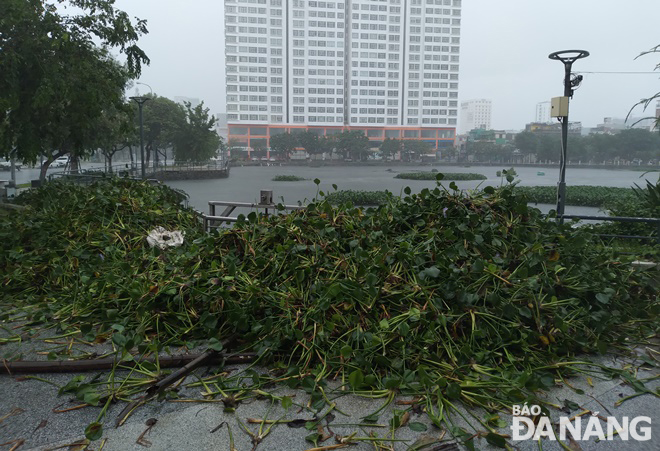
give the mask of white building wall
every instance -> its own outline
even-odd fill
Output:
[[[340,1],[280,0],[225,0],[227,89],[228,123],[315,125],[418,126],[456,126],[458,114],[458,75],[459,67],[461,0],[348,0]]]
[[[551,123],[551,117],[550,115],[551,111],[551,102],[547,101],[543,102],[537,103],[536,107],[535,122],[540,123]]]
[[[488,99],[473,99],[461,103],[461,121],[459,131],[459,133],[464,134],[474,129],[492,129],[491,123],[492,109],[492,101]]]

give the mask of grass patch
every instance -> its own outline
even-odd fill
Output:
[[[304,178],[299,176],[291,175],[276,175],[276,176],[272,178],[272,181],[301,181],[308,180]]]
[[[455,181],[478,180],[487,180],[486,176],[482,174],[472,173],[441,173],[432,171],[430,172],[417,172],[399,173],[394,178],[412,180],[438,180],[438,175],[442,175],[442,180]]]

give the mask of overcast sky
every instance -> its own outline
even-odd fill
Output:
[[[660,60],[660,53],[634,59],[643,51],[660,44],[660,34],[655,32],[660,16],[660,0],[463,0],[460,81],[459,97],[461,101],[477,98],[487,98],[493,101],[493,129],[520,129],[533,120],[537,103],[563,94],[563,65],[546,57],[552,52],[567,49],[583,49],[591,52],[591,56],[574,64],[574,71],[590,71],[651,72]],[[149,33],[139,41],[151,60],[151,65],[143,70],[141,81],[150,85],[156,93],[168,97],[183,96],[202,99],[213,113],[225,112],[224,34],[224,1],[218,0],[116,0],[116,7],[148,21]],[[584,126],[594,126],[607,117],[624,117],[636,101],[660,91],[660,70],[657,75],[609,74],[585,74],[582,86],[576,92],[571,106],[570,121],[581,121]],[[144,93],[149,92],[147,87],[136,85]]]

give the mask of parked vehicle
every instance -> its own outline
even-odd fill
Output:
[[[63,156],[62,157],[58,157],[56,160],[55,159],[51,165],[51,167],[58,168],[62,167],[66,167],[69,163],[69,157]]]

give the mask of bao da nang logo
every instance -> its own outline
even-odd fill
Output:
[[[549,417],[541,414],[541,408],[537,405],[528,406],[513,405],[512,440],[516,441],[529,440],[538,440],[543,437],[552,440],[566,440],[570,437],[576,441],[581,441],[593,439],[604,440],[613,440],[617,438],[626,441],[630,440],[645,441],[651,440],[651,418],[646,416],[629,417],[625,416],[618,418],[610,416],[606,417],[599,416],[597,411],[588,416],[560,417],[558,424],[558,434],[553,428]],[[536,424],[529,415],[538,416],[538,421]]]

